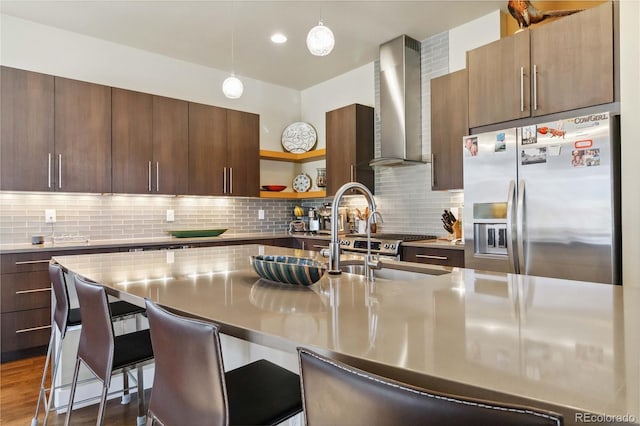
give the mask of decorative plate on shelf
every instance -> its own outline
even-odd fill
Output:
[[[309,151],[316,144],[317,138],[317,133],[315,129],[311,124],[304,122],[295,122],[286,127],[283,132],[281,142],[285,150],[292,153],[303,153]]]
[[[294,178],[292,188],[293,186],[294,191],[299,192],[306,192],[310,189],[311,185],[311,179],[308,175],[303,173],[304,174],[300,174]]]

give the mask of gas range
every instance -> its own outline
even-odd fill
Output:
[[[400,253],[400,249],[402,242],[436,239],[437,237],[433,235],[407,234],[376,233],[371,235],[371,253],[398,258]],[[367,234],[346,234],[340,238],[339,244],[342,251],[367,253]]]

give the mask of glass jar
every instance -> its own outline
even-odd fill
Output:
[[[318,168],[317,171],[317,176],[316,183],[318,187],[322,188],[326,187],[326,168]]]

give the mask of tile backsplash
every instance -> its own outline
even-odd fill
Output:
[[[256,198],[248,198],[171,196],[74,194],[25,193],[21,192],[0,192],[0,244],[31,242],[31,235],[44,235],[49,241],[54,232],[56,237],[71,236],[87,237],[93,240],[166,237],[168,229],[198,229],[227,228],[234,233],[271,232],[284,232],[292,218],[293,200],[267,200]],[[45,224],[44,209],[56,209],[56,224]],[[166,222],[166,210],[174,210],[175,222]],[[259,220],[257,212],[261,209],[265,211],[265,220]]]

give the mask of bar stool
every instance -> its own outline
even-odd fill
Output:
[[[460,426],[467,425],[481,425],[504,426],[510,425],[559,426],[563,424],[563,419],[560,414],[532,408],[487,401],[434,392],[378,376],[330,359],[303,348],[298,348],[305,418],[308,425],[344,424],[357,425],[378,425],[407,424]]]
[[[144,390],[141,364],[145,363],[153,358],[149,329],[137,331],[115,336],[111,316],[110,307],[104,287],[75,275],[75,281],[82,319],[82,324],[76,361],[71,387],[65,426],[69,425],[71,417],[78,376],[81,363],[85,364],[88,368],[103,384],[97,421],[96,425],[101,425],[103,421],[105,404],[108,390],[113,372],[127,368],[138,368],[137,390],[138,394],[138,424],[143,423],[145,418],[144,401]]]
[[[81,326],[80,308],[70,308],[70,300],[66,280],[61,267],[56,264],[49,264],[49,274],[52,287],[55,297],[55,303],[51,335],[49,343],[34,417],[31,422],[31,426],[37,426],[39,409],[42,400],[45,411],[44,424],[46,425],[49,414],[52,408],[53,392],[60,387],[54,387],[53,383],[57,373],[64,339],[69,328]],[[134,315],[144,313],[144,309],[135,305],[122,301],[118,301],[110,303],[113,320],[125,319]],[[48,367],[51,360],[53,346],[56,334],[54,324],[60,335],[60,339],[52,365],[51,388],[45,388]],[[49,396],[47,399],[47,390],[49,390]]]
[[[211,323],[186,318],[170,313],[147,299],[146,306],[155,358],[155,376],[147,416],[147,425],[152,425],[156,420],[165,426],[180,425],[275,425],[297,414],[302,411],[299,376],[266,360],[260,360],[224,373],[223,362],[218,327]]]

